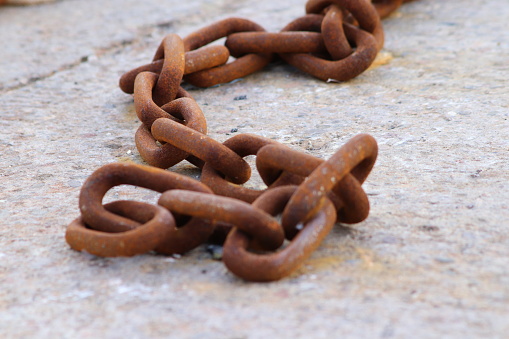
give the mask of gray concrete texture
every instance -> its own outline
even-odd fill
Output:
[[[0,338],[266,338],[507,338],[509,331],[509,61],[509,2],[494,0],[424,0],[408,3],[384,22],[386,41],[378,66],[345,83],[324,83],[281,63],[238,81],[211,89],[189,89],[207,116],[210,136],[226,141],[232,128],[269,137],[302,151],[325,159],[356,133],[370,133],[380,145],[378,162],[364,186],[373,207],[367,221],[348,227],[337,225],[318,250],[294,275],[274,283],[247,283],[235,277],[202,246],[179,258],[148,254],[130,258],[99,258],[71,250],[63,238],[67,224],[78,216],[78,194],[83,181],[100,166],[114,162],[143,163],[134,145],[134,133],[139,125],[131,96],[122,93],[116,84],[121,73],[150,60],[165,33],[185,35],[205,25],[229,16],[248,17],[273,32],[304,13],[304,0],[260,1],[206,0],[185,1],[70,0],[29,7],[0,7],[0,221]],[[123,186],[110,192],[105,200],[128,199],[155,202],[158,195],[147,190]],[[170,170],[197,176],[190,165],[182,164]],[[246,100],[233,100],[243,94]]]

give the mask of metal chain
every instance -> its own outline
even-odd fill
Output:
[[[310,0],[306,4],[306,15],[291,22],[278,33],[269,33],[256,23],[240,18],[228,18],[201,29],[182,39],[176,34],[168,34],[160,44],[151,63],[136,68],[122,75],[119,85],[123,91],[134,95],[134,106],[142,124],[135,135],[135,142],[141,156],[150,166],[131,164],[109,164],[98,169],[87,179],[81,190],[79,204],[81,215],[68,226],[65,239],[73,249],[107,257],[136,255],[152,251],[168,255],[185,253],[212,239],[224,242],[223,260],[232,273],[244,279],[254,281],[273,281],[289,275],[314,251],[336,223],[358,223],[368,217],[369,201],[361,186],[373,168],[377,155],[377,144],[374,138],[366,134],[357,135],[345,144],[327,161],[293,150],[273,140],[250,134],[239,134],[221,143],[208,136],[205,116],[196,102],[181,86],[183,81],[199,87],[208,87],[229,82],[262,69],[275,58],[280,58],[289,64],[322,80],[346,81],[362,73],[370,66],[383,45],[384,36],[380,18],[387,17],[406,0]],[[162,193],[156,205],[131,201],[116,201],[103,206],[102,199],[110,188],[124,184],[139,186]],[[166,170],[184,159],[202,169],[201,182]],[[255,190],[240,186],[251,178],[252,169],[243,157],[256,154],[256,168],[268,189]],[[225,46],[206,46],[221,38],[226,38]],[[276,215],[281,215],[281,222],[277,222]],[[231,55],[236,60],[228,63]],[[286,238],[290,243],[282,246]]]

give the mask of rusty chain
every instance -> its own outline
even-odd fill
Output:
[[[68,226],[65,239],[73,249],[104,257],[131,256],[152,251],[168,255],[185,253],[212,239],[224,243],[223,260],[232,273],[244,279],[254,281],[273,281],[284,277],[295,271],[318,246],[336,223],[358,223],[368,217],[369,201],[361,186],[373,168],[377,155],[377,144],[374,138],[366,134],[360,134],[351,139],[326,161],[291,149],[275,141],[251,134],[239,134],[221,143],[208,136],[205,116],[195,100],[180,85],[185,82],[201,88],[229,82],[262,69],[274,59],[278,58],[315,77],[327,81],[346,81],[364,72],[372,63],[383,45],[384,37],[381,20],[397,9],[406,0],[309,0],[306,5],[306,15],[291,22],[278,33],[269,33],[256,23],[240,18],[229,18],[203,28],[182,39],[176,34],[168,34],[160,44],[151,63],[136,68],[124,74],[119,81],[120,88],[126,93],[133,94],[136,113],[142,123],[135,135],[135,142],[140,155],[150,166],[125,163],[109,164],[98,169],[84,182],[79,200],[81,215]],[[103,197],[113,187],[125,184],[147,188],[161,193],[157,205],[131,201],[117,201],[103,205]],[[256,155],[256,168],[267,188],[262,191],[241,186],[250,179],[252,169],[243,158],[249,155]],[[201,182],[166,170],[184,160],[202,169]],[[208,45],[221,38],[226,38],[224,46]]]

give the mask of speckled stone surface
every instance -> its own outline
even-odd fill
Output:
[[[316,253],[292,277],[266,284],[247,283],[233,276],[203,246],[179,258],[147,254],[131,258],[102,259],[71,250],[63,238],[67,224],[78,216],[78,194],[83,181],[100,166],[117,161],[142,163],[133,140],[139,123],[133,108],[132,97],[121,92],[116,84],[122,72],[148,61],[166,33],[187,34],[204,25],[229,16],[248,17],[273,32],[304,13],[304,0],[267,1],[200,0],[192,1],[62,1],[31,7],[0,7],[0,337],[5,338],[467,338],[506,338],[509,331],[509,68],[509,7],[496,0],[420,1],[408,3],[384,22],[386,40],[381,65],[346,83],[324,83],[280,63],[233,83],[205,90],[188,88],[207,116],[210,136],[222,141],[232,135],[231,129],[271,137],[294,148],[325,159],[356,133],[371,133],[380,145],[379,159],[364,186],[373,208],[367,221],[350,227],[336,226]],[[110,192],[105,200],[128,199],[156,202],[157,193],[123,186]],[[190,165],[179,165],[171,169],[197,177]],[[246,100],[233,100],[245,94]]]

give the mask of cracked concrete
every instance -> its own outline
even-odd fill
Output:
[[[163,36],[168,33],[187,34],[207,24],[232,15],[250,18],[273,32],[303,13],[304,1],[205,1],[63,1],[31,7],[0,7],[0,160],[0,320],[0,338],[164,337],[187,338],[335,337],[428,338],[504,338],[509,329],[509,222],[509,102],[507,57],[509,50],[509,8],[494,0],[444,2],[436,0],[411,1],[385,22],[385,63],[344,84],[325,84],[280,63],[239,81],[210,89],[188,88],[206,114],[210,135],[221,142],[234,133],[254,133],[273,138],[294,148],[325,159],[356,133],[371,133],[378,141],[380,150],[378,162],[364,186],[373,208],[367,221],[351,227],[336,226],[316,253],[294,275],[273,284],[251,284],[235,278],[203,246],[179,258],[145,255],[129,258],[103,259],[70,250],[63,237],[67,224],[78,215],[77,199],[82,182],[101,165],[118,161],[142,163],[134,144],[134,133],[139,124],[130,98],[116,87],[121,73],[150,59]],[[122,187],[109,192],[106,200],[131,199],[154,202],[158,195],[147,190]],[[171,169],[197,177],[198,173],[184,163]]]

